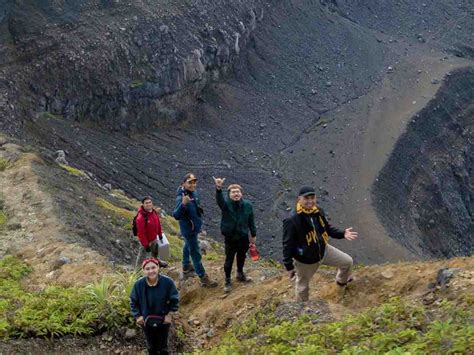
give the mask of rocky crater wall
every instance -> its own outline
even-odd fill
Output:
[[[0,107],[3,118],[0,122],[0,128],[15,132],[25,120],[36,119],[45,112],[70,121],[94,122],[111,129],[127,131],[174,124],[187,120],[187,114],[200,92],[208,83],[225,77],[236,63],[240,52],[248,43],[265,13],[258,1],[144,1],[128,3],[120,1],[66,1],[60,6],[51,0],[24,4],[3,0],[3,11],[0,15],[2,43],[0,47]]]
[[[474,120],[474,69],[470,68],[457,71],[448,76],[434,100],[413,118],[397,145],[374,186],[373,193],[378,213],[393,238],[414,251],[420,249],[429,255],[436,257],[450,257],[458,255],[470,255],[474,249]]]

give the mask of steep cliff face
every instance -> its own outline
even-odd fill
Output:
[[[2,76],[9,79],[4,88],[8,93],[2,128],[11,130],[12,124],[18,127],[23,120],[33,119],[42,112],[58,115],[69,121],[91,121],[112,129],[127,131],[176,123],[188,119],[187,109],[195,103],[194,99],[207,83],[225,76],[235,63],[241,48],[245,47],[263,14],[263,10],[258,8],[258,1],[229,2],[186,1],[179,2],[159,1],[146,1],[134,3],[115,1],[68,1],[61,4],[51,1],[20,3],[8,2],[2,21],[3,35],[8,39],[1,49],[4,59]]]
[[[437,257],[451,257],[457,255],[469,255],[474,249],[474,176],[473,172],[474,160],[474,69],[456,71],[449,76],[435,98],[420,112],[413,118],[405,133],[400,139],[387,163],[374,186],[375,201],[380,215],[393,237],[403,244],[413,250],[420,248],[429,255]]]

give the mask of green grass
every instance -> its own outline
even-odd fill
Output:
[[[4,202],[0,195],[0,229],[2,229],[4,227],[8,220],[7,215],[4,210]]]
[[[428,353],[457,354],[468,353],[474,343],[474,328],[471,320],[474,315],[471,301],[454,302],[445,300],[437,309],[428,309],[421,305],[404,301],[395,298],[380,306],[347,318],[341,321],[324,324],[315,324],[309,316],[304,316],[293,322],[275,320],[271,307],[267,307],[259,312],[253,317],[234,327],[225,335],[221,344],[210,353],[217,354],[228,353],[297,354],[310,354],[314,353],[327,354],[415,354]]]
[[[133,324],[129,306],[129,296],[134,283],[139,277],[139,273],[109,275],[97,283],[87,286],[66,288],[54,286],[49,286],[40,292],[31,292],[24,288],[21,281],[31,270],[29,266],[17,258],[11,256],[7,256],[0,260],[0,337],[59,336],[70,334],[88,335],[100,333],[108,329],[115,329],[121,326]]]
[[[3,210],[0,210],[0,229],[5,225],[7,221],[7,217]]]
[[[68,165],[62,164],[58,164],[69,173],[75,176],[80,177],[87,177],[87,174],[83,171],[79,169],[72,167]]]
[[[8,167],[9,165],[9,161],[3,158],[0,158],[0,172],[1,172],[5,171]]]
[[[114,189],[110,192],[110,196],[114,197],[115,199],[119,201],[122,206],[125,206],[125,208],[130,210],[135,211],[138,209],[139,203],[137,200],[132,199],[125,195],[125,193],[121,190],[118,189]]]
[[[110,214],[113,219],[113,223],[119,226],[122,225],[125,229],[131,230],[132,223],[133,219],[136,214],[136,212],[123,208],[119,207],[104,199],[99,197],[100,198],[96,198],[96,204],[100,207],[106,212]]]

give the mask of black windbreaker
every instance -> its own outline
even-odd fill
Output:
[[[344,231],[330,225],[326,218],[323,210],[320,208],[318,212],[310,214],[303,213],[297,214],[296,212],[283,221],[283,262],[287,271],[294,270],[293,259],[305,264],[312,264],[321,261],[324,256],[326,244],[325,238],[331,237],[337,239],[344,239]]]

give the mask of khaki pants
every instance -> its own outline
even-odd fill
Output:
[[[309,298],[309,282],[321,264],[330,266],[334,266],[338,268],[338,271],[336,277],[336,281],[340,283],[346,283],[351,273],[353,262],[352,258],[347,254],[330,245],[326,245],[326,250],[323,258],[320,262],[312,264],[305,264],[295,260],[294,262],[296,273],[296,289],[295,289],[297,301],[307,301]]]

